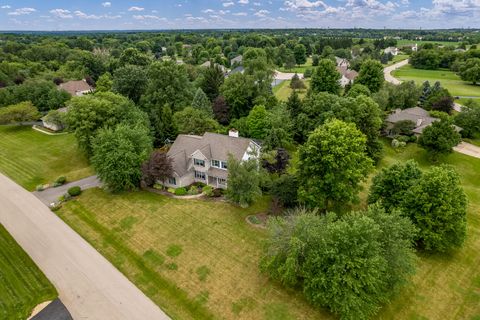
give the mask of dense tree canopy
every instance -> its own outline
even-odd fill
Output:
[[[359,74],[355,81],[360,84],[362,84],[369,88],[370,92],[375,92],[379,91],[385,81],[384,76],[383,69],[383,65],[378,61],[372,60],[368,60],[363,62],[360,69]]]
[[[318,93],[322,92],[326,92],[334,94],[338,94],[341,88],[340,81],[341,77],[340,73],[336,69],[335,62],[329,59],[323,59],[319,62],[319,66],[315,70],[312,76],[310,87],[312,91]]]

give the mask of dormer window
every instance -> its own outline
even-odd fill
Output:
[[[205,167],[205,161],[203,160],[194,158],[194,165],[197,166]]]
[[[220,168],[220,161],[218,160],[212,160],[211,165],[213,166],[211,167]]]

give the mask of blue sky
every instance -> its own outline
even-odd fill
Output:
[[[154,1],[122,0],[99,1],[91,0],[80,1],[76,0],[68,1],[0,0],[0,30],[103,30],[126,29],[177,29],[228,28],[308,28],[312,27],[323,28],[348,28],[352,27],[377,28],[452,28],[464,27],[480,28],[480,0],[325,0],[321,1],[307,0],[161,0]]]

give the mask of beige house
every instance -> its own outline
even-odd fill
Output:
[[[348,84],[350,83],[353,84],[358,75],[358,73],[357,71],[348,69],[348,67],[344,66],[336,66],[337,70],[341,75],[340,84],[344,87]]]
[[[94,91],[94,88],[87,83],[85,79],[81,80],[75,81],[70,81],[63,83],[62,83],[57,87],[60,89],[66,91],[72,96],[81,96],[85,94],[90,93]]]
[[[228,166],[227,161],[230,154],[239,161],[243,161],[260,156],[260,145],[254,141],[250,139],[239,137],[237,130],[231,130],[228,135],[212,133],[206,133],[202,136],[190,135],[179,135],[171,147],[167,154],[173,160],[173,176],[165,182],[165,186],[175,188],[184,187],[196,182],[201,182],[209,185],[215,188],[226,188],[228,183]]]

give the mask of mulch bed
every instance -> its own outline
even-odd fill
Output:
[[[270,216],[264,213],[258,213],[260,214],[250,215],[245,218],[245,219],[248,224],[254,227],[265,229],[266,227],[267,222]],[[255,223],[251,221],[252,218],[256,218],[256,220],[260,223]]]

